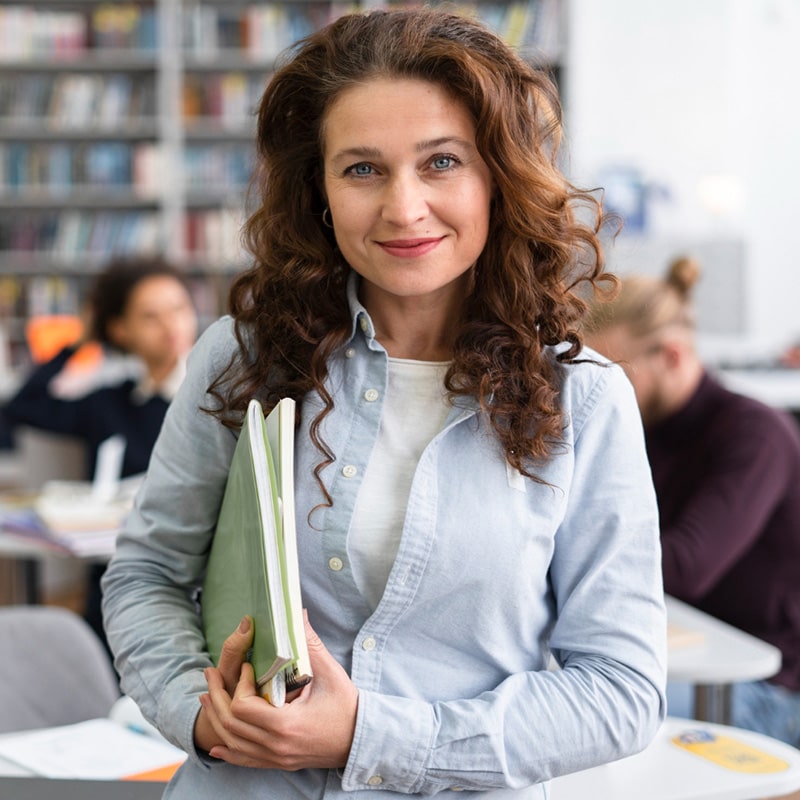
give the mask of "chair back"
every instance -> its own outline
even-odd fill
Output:
[[[86,469],[86,444],[79,438],[42,430],[25,425],[20,425],[14,428],[14,433],[22,475],[22,488],[31,491],[38,491],[47,480],[83,480],[87,478]]]
[[[108,653],[91,627],[75,612],[61,607],[16,605],[0,608],[0,733],[69,724],[107,715],[120,694],[117,678]]]

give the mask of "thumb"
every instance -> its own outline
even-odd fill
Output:
[[[304,624],[308,650],[314,676],[313,683],[318,685],[322,682],[335,680],[337,676],[347,676],[341,666],[332,655],[311,625],[308,619],[307,613],[304,609]]]
[[[244,616],[237,628],[225,641],[221,650],[218,668],[229,694],[233,695],[240,676],[242,665],[246,660],[247,653],[252,644],[254,629],[253,619],[249,616]]]
[[[311,625],[308,616],[307,609],[303,610],[304,625],[307,644],[309,650],[309,654],[316,653],[323,653],[327,651],[324,644]]]

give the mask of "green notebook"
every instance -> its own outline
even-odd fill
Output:
[[[265,420],[259,401],[250,402],[231,463],[220,513],[208,562],[201,600],[204,630],[211,659],[217,664],[224,640],[235,630],[245,613],[253,617],[255,626],[253,647],[250,656],[260,693],[274,705],[284,704],[286,691],[304,685],[312,677],[304,631],[295,530],[293,460],[295,401],[284,397]]]

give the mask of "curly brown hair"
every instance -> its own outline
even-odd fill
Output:
[[[562,441],[564,420],[559,403],[559,362],[575,361],[582,347],[578,323],[586,308],[578,285],[594,287],[604,277],[598,234],[605,218],[595,193],[572,187],[557,165],[562,128],[560,103],[554,82],[477,21],[439,10],[418,9],[346,15],[301,41],[285,57],[265,90],[258,113],[257,207],[243,229],[255,265],[237,277],[230,291],[230,307],[241,352],[255,351],[252,360],[236,358],[209,389],[221,404],[214,412],[225,424],[236,426],[251,396],[259,396],[267,411],[284,395],[298,399],[315,389],[326,404],[312,425],[312,436],[324,459],[316,475],[335,458],[319,437],[320,424],[335,402],[325,387],[328,360],[350,337],[352,323],[346,297],[347,266],[337,251],[332,230],[323,224],[322,137],[326,112],[344,89],[372,78],[416,78],[436,83],[465,105],[476,122],[476,144],[496,183],[487,244],[474,268],[473,289],[465,304],[445,385],[451,396],[470,395],[478,399],[505,451],[509,463],[534,480],[533,468]],[[546,346],[566,343],[554,360]]]

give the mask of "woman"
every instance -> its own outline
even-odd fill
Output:
[[[733,723],[800,746],[800,541],[800,433],[793,417],[726,389],[704,366],[696,350],[692,291],[701,271],[693,259],[681,258],[670,265],[665,278],[627,275],[615,302],[593,306],[586,320],[587,341],[609,358],[619,361],[631,377],[644,421],[647,448],[659,504],[665,591],[781,648],[781,671],[770,680],[734,685],[732,715]]]
[[[664,630],[655,506],[633,395],[618,369],[573,363],[581,347],[574,327],[584,307],[571,287],[600,278],[596,230],[577,221],[573,206],[593,200],[570,187],[556,168],[560,113],[553,86],[482,27],[460,17],[423,9],[346,16],[301,43],[273,75],[259,111],[260,205],[245,230],[256,263],[231,288],[232,315],[205,334],[190,358],[188,377],[168,415],[140,498],[106,578],[106,621],[124,686],[162,731],[191,755],[166,792],[168,797],[320,797],[358,789],[366,797],[432,794],[444,789],[481,790],[485,798],[545,798],[548,778],[632,753],[648,744],[663,714]],[[251,635],[247,617],[229,638],[217,668],[211,667],[193,602],[204,568],[241,416],[252,395],[268,410],[285,394],[301,403],[295,444],[298,542],[314,679],[293,702],[276,709],[255,695],[251,666],[242,663]],[[547,671],[551,651],[563,669]]]
[[[51,390],[52,382],[63,370],[80,344],[65,348],[52,359],[37,368],[5,407],[4,414],[12,425],[24,425],[76,437],[86,443],[86,476],[93,476],[99,448],[111,437],[122,436],[125,442],[119,478],[137,475],[145,471],[168,406],[185,373],[185,357],[196,340],[197,318],[185,278],[175,267],[159,257],[112,261],[97,278],[88,298],[90,322],[88,337],[111,349],[135,356],[142,366],[141,376],[93,388],[83,395],[69,398],[59,396]],[[85,616],[96,632],[103,637],[99,582],[105,566],[93,565],[89,572]]]

